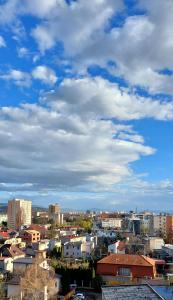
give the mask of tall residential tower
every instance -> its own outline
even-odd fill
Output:
[[[21,199],[14,199],[9,201],[8,202],[8,213],[7,211],[8,219],[8,226],[9,228],[18,229],[23,225],[31,225],[31,220],[32,216],[31,211],[32,206],[32,202],[27,200]]]

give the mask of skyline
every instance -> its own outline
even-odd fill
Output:
[[[171,0],[139,0],[87,0],[24,0],[1,0],[0,5],[0,171],[0,202],[5,202],[13,197],[31,199],[34,204],[46,206],[56,201],[65,207],[80,209],[95,208],[105,209],[111,207],[119,210],[136,209],[149,209],[172,210],[173,184],[172,166],[173,162],[173,139],[171,135],[173,128],[173,63],[172,59],[173,47],[173,4]]]

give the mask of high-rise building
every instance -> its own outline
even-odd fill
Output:
[[[61,212],[60,205],[56,203],[57,204],[50,204],[49,207],[49,212],[48,210],[49,214],[49,218],[51,219],[54,214],[57,214]]]
[[[49,220],[53,221],[56,224],[62,225],[63,223],[63,214],[61,212],[60,205],[56,203],[57,204],[53,204],[49,205],[49,209],[48,212],[49,216]]]
[[[8,217],[8,227],[15,229],[17,229],[21,227],[23,225],[31,225],[31,215],[32,202],[27,200],[21,199],[14,199],[9,201],[8,202],[8,209],[7,213]]]
[[[159,236],[162,237],[166,237],[166,216],[167,218],[166,214],[162,213],[158,214],[160,215],[154,215],[153,218],[153,224],[154,234]]]

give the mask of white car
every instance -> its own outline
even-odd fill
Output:
[[[75,299],[78,300],[76,299],[83,300],[85,299],[85,297],[83,293],[77,293],[74,297],[73,299]]]

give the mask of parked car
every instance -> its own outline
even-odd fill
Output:
[[[78,300],[84,300],[85,298],[84,294],[82,293],[78,293],[74,295],[73,299]]]

